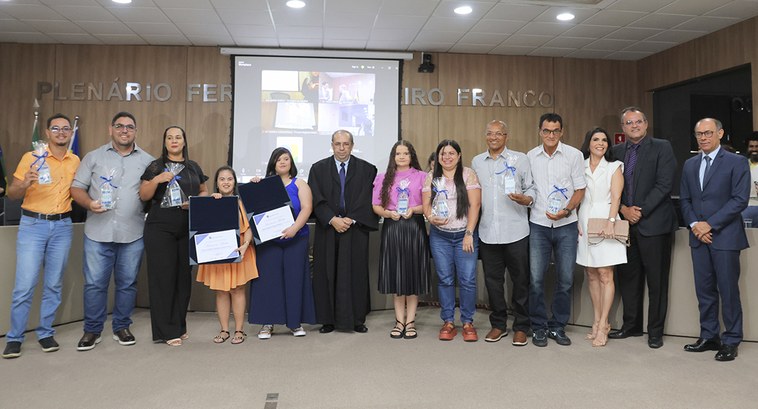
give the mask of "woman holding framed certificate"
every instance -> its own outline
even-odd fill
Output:
[[[251,324],[261,324],[258,339],[270,339],[273,333],[275,324],[285,324],[294,336],[299,337],[307,335],[301,323],[315,323],[315,310],[308,255],[309,239],[309,230],[306,224],[312,210],[312,197],[310,188],[304,180],[297,178],[297,169],[290,150],[280,147],[273,150],[267,166],[266,177],[278,176],[284,185],[291,202],[295,217],[295,223],[283,231],[280,238],[263,243],[256,248],[259,278],[251,282],[248,319]],[[261,179],[253,178],[254,183]]]
[[[149,207],[144,232],[144,240],[147,260],[148,280],[153,341],[162,341],[172,346],[180,346],[188,337],[186,323],[186,315],[191,293],[191,268],[189,262],[189,239],[188,196],[208,196],[208,191],[205,182],[208,178],[197,163],[189,159],[185,130],[177,126],[170,126],[164,132],[163,139],[164,143],[161,157],[150,163],[142,176],[139,193],[141,200],[147,202]]]
[[[374,213],[384,218],[381,236],[378,290],[383,294],[393,294],[396,322],[389,335],[394,339],[411,339],[416,338],[415,316],[418,304],[418,295],[428,293],[430,289],[430,276],[431,267],[428,238],[423,215],[421,190],[427,174],[422,171],[414,148],[410,142],[402,140],[394,144],[390,154],[387,171],[375,177],[372,202]]]
[[[258,277],[255,252],[251,244],[253,236],[244,206],[241,201],[238,201],[239,228],[240,234],[240,246],[237,250],[242,256],[242,261],[238,263],[200,264],[196,280],[203,283],[216,292],[216,303],[217,313],[221,329],[218,335],[213,338],[213,343],[222,343],[230,338],[229,323],[230,309],[233,314],[235,323],[234,335],[231,340],[231,344],[240,344],[247,338],[243,328],[245,319],[246,297],[246,289],[245,284],[249,281]],[[226,196],[233,196],[238,195],[237,184],[237,177],[235,171],[230,166],[222,166],[216,172],[215,179],[215,192],[211,196],[217,199]]]

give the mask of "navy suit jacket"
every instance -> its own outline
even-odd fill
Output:
[[[622,193],[621,204],[639,206],[642,210],[642,217],[637,224],[640,234],[644,236],[656,236],[670,233],[678,228],[678,220],[673,203],[670,198],[677,164],[671,144],[668,140],[654,138],[648,134],[640,143],[637,162],[633,173],[634,196],[632,204],[626,202],[627,190]],[[624,161],[626,153],[626,143],[613,146],[612,152],[617,160]],[[625,169],[628,164],[624,163]]]
[[[712,248],[719,250],[741,250],[749,247],[741,216],[741,212],[747,207],[750,190],[750,171],[748,162],[745,157],[728,152],[721,147],[704,179],[703,188],[700,187],[699,171],[703,156],[701,153],[687,160],[684,165],[681,182],[680,201],[683,217],[687,226],[696,221],[705,221],[712,227]],[[690,232],[689,246],[696,248],[704,244]]]

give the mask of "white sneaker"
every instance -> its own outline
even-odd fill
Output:
[[[273,325],[263,325],[260,330],[257,336],[258,336],[259,339],[267,339],[271,338],[273,330]]]
[[[295,337],[301,337],[306,335],[306,331],[301,326],[299,327],[294,329],[290,329],[292,333]]]

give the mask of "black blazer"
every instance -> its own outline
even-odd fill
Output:
[[[359,227],[370,231],[378,229],[378,217],[373,211],[372,203],[373,183],[377,173],[376,167],[370,163],[351,155],[347,171],[345,186],[346,216],[356,220]],[[338,214],[340,191],[340,182],[333,155],[315,163],[310,169],[308,182],[313,194],[313,212],[317,221],[317,227],[331,229],[328,223],[332,218]]]
[[[637,225],[640,233],[644,236],[660,235],[670,233],[678,228],[678,222],[676,212],[671,197],[677,163],[670,142],[647,135],[641,142],[633,177],[634,195],[632,203],[627,203],[627,193],[626,188],[622,195],[621,204],[639,206],[642,210],[642,217]],[[626,166],[626,143],[613,146],[612,152],[617,160],[624,161],[624,166]]]

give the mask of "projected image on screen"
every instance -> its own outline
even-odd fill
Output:
[[[332,133],[339,129],[346,129],[354,135],[355,143],[353,154],[375,164],[380,169],[386,168],[387,157],[392,145],[397,141],[399,132],[399,62],[358,60],[236,56],[235,60],[233,165],[243,182],[255,175],[262,176],[271,151],[280,145],[291,150],[301,177],[306,179],[311,164],[332,154],[330,140]]]
[[[261,74],[262,101],[261,124],[264,133],[279,132],[290,130],[312,130],[324,134],[330,134],[337,129],[347,129],[357,136],[372,136],[374,127],[374,114],[375,74],[366,74],[327,72],[305,72],[264,70]]]

